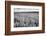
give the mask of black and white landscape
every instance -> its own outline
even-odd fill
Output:
[[[32,9],[27,8],[29,9],[22,8],[24,9],[16,8],[14,12],[14,27],[38,27],[39,25],[39,12],[37,11],[29,11]]]

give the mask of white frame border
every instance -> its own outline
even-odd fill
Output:
[[[16,5],[11,5],[11,26],[10,31],[22,31],[33,30],[42,30],[42,6],[28,6]],[[25,7],[30,8],[38,8],[39,10],[39,27],[27,27],[27,30],[26,27],[20,27],[22,28],[18,27],[19,28],[14,28],[14,10],[12,9],[17,8],[23,8],[23,7],[27,8]],[[33,10],[36,11],[38,10]]]

